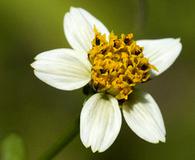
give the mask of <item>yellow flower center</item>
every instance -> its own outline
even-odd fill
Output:
[[[128,100],[128,95],[132,92],[135,85],[149,80],[150,76],[150,70],[156,68],[148,62],[148,58],[144,57],[143,52],[143,48],[137,45],[133,39],[133,35],[132,33],[125,35],[123,34],[119,37],[112,32],[109,37],[109,41],[107,41],[105,33],[104,36],[95,29],[94,28],[95,36],[92,42],[92,48],[88,54],[89,61],[91,62],[92,66],[91,84],[95,91],[108,93],[114,96],[119,100]]]

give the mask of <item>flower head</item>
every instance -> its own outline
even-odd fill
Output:
[[[74,90],[88,85],[92,89],[94,94],[84,103],[80,118],[80,136],[81,140],[86,147],[91,147],[93,152],[102,152],[109,148],[116,138],[120,130],[122,121],[121,114],[121,109],[128,125],[138,136],[147,141],[152,143],[165,142],[165,135],[166,133],[162,116],[159,108],[157,104],[150,94],[136,90],[136,86],[151,79],[155,76],[159,75],[172,65],[180,53],[182,46],[179,39],[170,38],[151,40],[135,40],[132,33],[125,35],[117,36],[112,32],[110,33],[104,25],[99,20],[83,9],[79,8],[71,8],[69,12],[65,14],[64,23],[64,30],[67,39],[73,49],[57,49],[44,52],[35,57],[35,61],[32,65],[35,74],[39,79],[56,88],[63,90]]]

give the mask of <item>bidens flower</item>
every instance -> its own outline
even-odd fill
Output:
[[[122,110],[125,119],[128,125],[138,136],[147,141],[152,143],[165,142],[165,135],[166,133],[162,116],[159,108],[157,104],[150,94],[144,92],[136,91],[136,86],[151,79],[155,76],[159,75],[171,66],[180,53],[182,46],[179,39],[170,38],[153,40],[141,40],[135,41],[132,33],[125,35],[123,34],[119,37],[112,32],[110,33],[106,27],[97,19],[83,9],[79,8],[71,8],[69,12],[65,14],[64,23],[64,29],[66,37],[73,49],[57,49],[41,53],[35,57],[35,61],[32,65],[35,74],[39,79],[56,88],[63,90],[74,90],[86,86],[90,87],[94,94],[84,103],[80,118],[80,136],[81,140],[86,147],[91,147],[93,152],[103,152],[113,143],[120,131],[122,119],[120,110]]]

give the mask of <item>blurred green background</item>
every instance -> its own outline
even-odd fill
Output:
[[[180,37],[183,45],[182,53],[173,66],[166,72],[159,77],[143,86],[147,91],[151,93],[158,103],[161,109],[165,122],[167,133],[167,141],[165,144],[161,143],[156,145],[147,143],[136,136],[127,126],[124,122],[120,133],[116,141],[106,152],[99,154],[92,154],[91,150],[84,147],[81,143],[79,136],[65,149],[54,160],[73,160],[77,159],[82,160],[113,160],[117,159],[130,160],[173,160],[194,159],[195,155],[195,53],[194,45],[195,37],[195,0],[119,0],[108,1],[102,0],[30,0],[0,0],[0,98],[0,141],[8,134],[14,132],[23,137],[27,151],[27,155],[26,159],[35,160],[60,136],[70,127],[70,125],[79,114],[85,97],[82,94],[81,90],[70,92],[61,91],[53,88],[45,84],[36,78],[30,65],[36,55],[41,52],[51,49],[69,47],[63,32],[63,18],[65,13],[69,10],[70,6],[81,7],[89,11],[103,22],[110,30],[114,30],[116,34],[134,32],[136,39],[174,37]]]

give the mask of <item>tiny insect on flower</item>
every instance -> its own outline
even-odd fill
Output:
[[[182,46],[179,39],[170,38],[149,40],[134,40],[134,35],[130,33],[126,35],[117,36],[112,32],[110,33],[106,27],[96,18],[82,8],[75,8],[71,7],[70,11],[64,15],[64,29],[67,40],[73,49],[56,49],[44,52],[35,57],[35,61],[31,65],[34,69],[35,75],[44,82],[58,89],[65,90],[73,90],[86,86],[90,87],[94,94],[84,103],[80,117],[80,138],[85,147],[91,147],[93,152],[103,152],[111,146],[118,135],[120,130],[122,121],[121,110],[128,125],[140,138],[152,143],[165,142],[165,138],[166,132],[162,116],[159,108],[152,96],[148,93],[136,90],[136,86],[153,78],[161,74],[172,65],[181,52]]]

